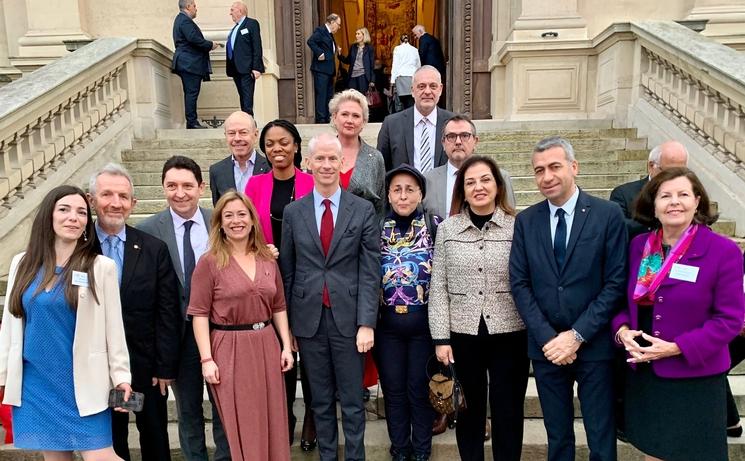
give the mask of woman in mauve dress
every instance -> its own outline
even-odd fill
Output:
[[[203,376],[210,387],[224,427],[233,460],[290,460],[288,425],[283,372],[290,370],[293,365],[287,314],[280,272],[272,254],[266,246],[254,206],[244,194],[232,191],[223,195],[215,206],[210,225],[210,249],[198,262],[193,274],[188,314],[193,316],[193,328],[201,359]],[[280,345],[272,323],[282,340]]]

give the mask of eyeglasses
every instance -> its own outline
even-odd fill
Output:
[[[469,132],[464,132],[460,133],[449,133],[442,136],[447,142],[454,143],[459,136],[462,142],[468,142],[474,135]]]
[[[389,190],[390,194],[398,196],[402,196],[404,193],[408,196],[418,193],[420,190],[419,188],[405,187],[407,188],[396,187],[396,188]]]

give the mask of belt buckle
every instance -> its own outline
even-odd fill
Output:
[[[395,313],[400,314],[407,314],[408,312],[408,305],[396,305],[395,308]]]
[[[264,326],[264,322],[253,323],[252,328],[254,330],[259,330],[263,328]]]

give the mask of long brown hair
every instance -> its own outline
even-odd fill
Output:
[[[510,206],[507,200],[507,193],[504,179],[497,164],[492,158],[481,155],[473,155],[464,161],[458,171],[454,185],[450,213],[451,216],[460,213],[466,209],[468,205],[465,199],[465,175],[468,169],[473,166],[480,163],[487,165],[491,171],[497,186],[497,191],[495,199],[496,207],[501,209],[507,214],[513,216],[516,214],[514,209]]]
[[[56,264],[55,243],[56,235],[53,228],[53,215],[56,203],[65,196],[78,195],[86,202],[87,222],[83,233],[78,240],[74,251],[59,277],[63,284],[66,301],[75,309],[77,308],[78,294],[78,286],[72,285],[72,271],[87,272],[89,288],[96,302],[98,298],[95,290],[94,263],[97,253],[95,247],[95,230],[90,207],[85,194],[79,187],[63,185],[51,190],[42,201],[34,220],[25,254],[18,265],[9,300],[9,309],[11,314],[18,318],[24,318],[22,295],[32,283],[41,269],[42,279],[34,293],[34,296],[54,281]]]
[[[232,190],[225,193],[215,204],[211,219],[209,236],[210,246],[209,252],[215,256],[217,260],[217,267],[222,268],[227,266],[229,262],[230,252],[231,248],[226,236],[222,229],[222,213],[227,204],[238,199],[247,208],[251,222],[251,229],[248,236],[248,241],[246,247],[246,252],[254,251],[257,257],[266,260],[273,260],[274,258],[271,252],[268,248],[263,234],[257,212],[251,201],[243,193]]]

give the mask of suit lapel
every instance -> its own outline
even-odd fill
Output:
[[[408,163],[413,166],[414,164],[414,157],[415,153],[414,146],[414,110],[415,109],[411,108],[404,111],[404,127],[403,131],[405,139],[406,150],[407,150]]]
[[[435,148],[434,167],[442,165],[446,163],[446,159],[443,158],[445,154],[443,149],[442,142],[441,143],[443,129],[446,118],[443,110],[438,107],[437,110],[437,122],[436,127]]]
[[[326,259],[327,263],[329,261],[343,234],[348,226],[352,216],[353,212],[351,201],[349,200],[346,192],[342,191],[338,212],[332,239]]]
[[[177,245],[175,231],[169,209],[167,209],[159,216],[159,222],[160,232],[162,239],[167,245],[173,263],[174,269],[182,286],[184,286],[184,276]]]
[[[543,248],[547,261],[550,261],[550,265],[556,277],[558,278],[560,272],[559,271],[554,254],[551,236],[551,218],[549,210],[548,201],[546,200],[538,210],[539,214],[538,225],[538,231],[540,244]]]
[[[302,204],[301,213],[308,230],[311,240],[313,240],[318,250],[320,255],[323,255],[323,249],[321,243],[315,215],[313,193],[311,192],[300,200]]]
[[[128,285],[131,279],[137,265],[142,244],[138,233],[134,229],[129,226],[126,226],[126,237],[124,249],[124,256],[121,287],[120,288],[122,293]]]
[[[569,240],[567,247],[565,262],[564,267],[570,259],[579,237],[586,222],[591,209],[585,193],[580,190],[580,194],[577,201],[574,212],[574,216]]]

